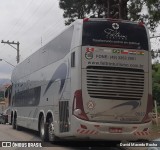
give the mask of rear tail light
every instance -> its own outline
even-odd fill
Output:
[[[142,21],[138,23],[138,25],[144,27],[144,21],[143,23]]]
[[[144,123],[150,122],[151,120],[150,113],[151,113],[153,108],[153,104],[152,95],[148,95],[148,99],[147,106],[146,113],[142,121]]]
[[[89,21],[89,18],[85,18],[84,17],[83,22],[85,22]]]
[[[83,102],[82,95],[82,91],[81,90],[77,90],[74,95],[73,106],[72,112],[74,116],[75,116],[80,119],[84,120],[88,120],[88,118],[85,112],[84,111]]]

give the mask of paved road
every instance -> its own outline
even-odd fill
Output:
[[[112,147],[110,148],[105,146],[99,145],[93,146],[93,143],[88,143],[84,145],[84,143],[82,142],[77,143],[73,142],[67,143],[62,143],[55,145],[48,142],[45,142],[47,143],[43,143],[48,147],[36,148],[4,148],[0,147],[0,150],[25,150],[23,149],[32,150],[66,150],[121,150],[121,149],[116,147]],[[37,133],[31,130],[24,129],[20,131],[19,131],[12,129],[12,126],[8,125],[4,125],[0,124],[0,141],[34,141],[40,141],[40,139]],[[83,147],[73,147],[73,145],[83,145]]]

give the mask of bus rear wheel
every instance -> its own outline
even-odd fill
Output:
[[[51,118],[49,119],[48,132],[48,138],[50,142],[54,142],[54,143],[59,140],[61,140],[56,136],[55,135],[54,131],[55,131],[54,127],[53,118]]]
[[[15,129],[16,129],[16,119],[13,115],[12,120],[12,128]]]
[[[42,141],[48,141],[48,132],[47,130],[48,126],[49,125],[44,122],[44,116],[42,116],[40,120],[40,124],[39,128],[40,136]]]

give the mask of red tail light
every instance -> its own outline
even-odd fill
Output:
[[[85,22],[89,21],[89,18],[85,18],[84,17],[83,22]]]
[[[148,99],[147,106],[146,113],[142,121],[144,123],[150,122],[151,120],[151,116],[150,118],[149,113],[152,112],[153,106],[153,104],[152,95],[148,95]]]
[[[77,90],[74,95],[73,106],[72,112],[74,116],[75,115],[78,119],[79,118],[83,120],[88,120],[88,118],[85,112],[84,111],[83,102],[82,95],[82,91],[81,90]]]
[[[142,21],[137,24],[140,26],[144,26],[144,21],[143,23]]]

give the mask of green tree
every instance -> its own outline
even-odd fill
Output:
[[[60,8],[64,10],[64,12],[63,17],[66,18],[65,24],[68,25],[75,20],[87,17],[104,17],[117,18],[133,20],[142,20],[147,24],[151,31],[154,31],[155,28],[158,24],[160,20],[160,0],[60,0],[59,3]],[[139,13],[142,12],[143,6],[147,6],[146,7],[148,11],[148,14]]]
[[[155,27],[157,27],[160,20],[160,0],[133,0],[129,2],[128,7],[128,13],[129,17],[127,17],[131,20],[138,20],[138,19],[142,20],[148,25],[149,29],[153,32],[155,29]],[[146,7],[148,11],[148,14],[146,14],[142,13],[142,9],[145,7]]]
[[[152,73],[152,79],[153,93],[153,99],[157,101],[159,105],[160,103],[160,64],[156,63],[157,64],[153,64],[152,67],[153,72]]]
[[[160,19],[160,0],[145,0],[149,13],[148,18],[148,22],[152,31],[153,30],[155,29],[155,26],[156,28],[158,24]]]
[[[60,8],[64,10],[63,18],[64,16],[64,18],[68,18],[65,22],[66,25],[68,25],[75,20],[79,18],[79,19],[84,18],[87,12],[86,13],[87,5],[85,5],[86,1],[87,0],[60,0],[59,4]]]

